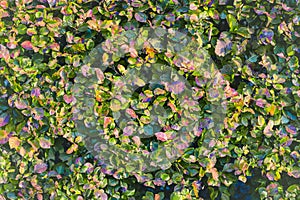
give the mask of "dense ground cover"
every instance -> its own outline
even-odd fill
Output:
[[[16,1],[0,0],[0,7],[0,141],[0,199],[175,199],[299,199],[300,157],[299,135],[300,99],[299,63],[300,49],[300,8],[297,0],[236,0],[158,1],[139,0],[69,1],[65,0],[37,1],[30,0]],[[204,127],[201,134],[169,168],[152,172],[133,173],[128,169],[112,170],[88,151],[82,136],[76,130],[73,114],[75,98],[71,90],[75,79],[85,59],[94,47],[125,30],[136,30],[143,27],[152,27],[170,28],[183,32],[194,39],[207,51],[217,67],[223,75],[225,82],[224,89],[227,107],[224,125],[218,137],[211,137],[210,148],[206,149],[204,136],[210,132]],[[128,70],[127,66],[138,66],[141,59],[148,62],[160,60],[166,62],[171,61],[165,54],[149,50],[135,55],[134,50],[126,55],[126,62],[116,61],[120,65],[105,73],[106,77],[114,77]],[[108,134],[118,130],[112,117],[110,107],[100,106],[98,113],[105,116],[107,120],[99,122]],[[192,75],[189,83],[204,96],[199,100],[204,118],[209,111],[207,92],[208,88],[202,88]],[[153,138],[141,141],[150,145],[156,144]],[[106,99],[105,93],[100,92],[98,98]],[[104,88],[110,88],[108,83]],[[239,193],[247,194],[241,197]]]

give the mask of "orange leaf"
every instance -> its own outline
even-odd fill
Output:
[[[271,106],[267,108],[268,113],[272,116],[274,116],[275,112],[277,107],[273,104],[271,104]]]
[[[154,200],[160,200],[160,195],[159,194],[155,194],[155,196]]]
[[[199,194],[198,188],[197,187],[196,182],[193,182],[192,184],[194,192],[196,197],[198,198]]]

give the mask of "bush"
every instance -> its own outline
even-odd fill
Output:
[[[1,0],[0,7],[1,18],[0,25],[0,102],[0,199],[169,199],[173,200],[186,199],[232,199],[236,198],[287,199],[299,199],[300,158],[299,140],[300,90],[299,86],[300,26],[300,11],[298,1],[260,0],[212,0],[186,1],[106,0],[101,2],[80,0],[36,1],[32,0],[16,1]],[[223,125],[218,135],[205,126],[181,156],[165,168],[149,172],[137,171],[126,168],[112,169],[90,152],[90,148],[83,136],[78,133],[73,113],[76,100],[72,90],[76,84],[76,78],[86,60],[94,48],[125,30],[138,30],[144,27],[170,29],[182,32],[206,50],[223,76],[223,86],[227,110]],[[113,68],[97,75],[105,77],[108,82],[102,83],[105,87],[99,88],[97,113],[107,121],[99,120],[100,125],[111,143],[135,150],[141,145],[144,150],[164,142],[165,135],[161,131],[157,138],[142,139],[140,144],[135,139],[130,146],[126,142],[128,138],[113,135],[120,130],[112,114],[112,108],[105,104],[111,91],[111,82],[131,68],[140,67],[142,61],[151,63],[160,62],[166,64],[174,62],[173,58],[151,48],[139,52],[132,48],[122,61],[117,59]],[[197,92],[200,107],[199,116],[205,118],[211,115],[210,98],[206,95],[210,87],[202,87],[193,71],[178,70]],[[174,103],[168,124],[178,119],[173,111],[180,108],[170,92],[160,96],[158,104],[164,105],[164,98]],[[246,189],[247,197],[239,197],[234,194],[240,184],[247,188],[248,182],[252,189]],[[137,90],[133,97],[137,99],[149,95],[149,87]],[[140,122],[144,125],[148,119],[145,115]],[[134,115],[134,111],[130,110],[129,114]]]

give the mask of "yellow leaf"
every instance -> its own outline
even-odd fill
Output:
[[[275,174],[274,180],[276,181],[280,180],[281,176],[279,171],[276,171]]]
[[[19,153],[23,158],[25,156],[26,152],[25,148],[24,147],[20,147],[18,154]]]
[[[142,87],[146,84],[142,79],[138,78],[135,80],[135,84],[140,87]]]
[[[237,178],[241,181],[241,182],[246,183],[247,179],[245,176],[241,175]]]
[[[16,137],[13,137],[9,138],[9,145],[11,149],[13,148],[17,149],[18,146],[19,148],[21,141],[22,140],[20,140]]]
[[[8,134],[9,133],[5,130],[0,130],[0,140],[3,139],[7,138]]]

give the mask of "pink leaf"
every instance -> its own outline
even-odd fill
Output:
[[[137,21],[142,22],[146,22],[147,18],[147,15],[143,13],[139,12],[140,13],[135,13],[135,15],[134,16]]]
[[[175,94],[179,94],[183,92],[185,88],[185,83],[180,81],[176,81],[174,82],[173,82],[169,85],[167,85],[167,89],[168,91],[173,93]]]
[[[215,50],[216,55],[224,57],[226,52],[226,44],[225,42],[221,40],[217,40],[217,42]]]
[[[49,44],[49,48],[53,50],[58,51],[60,50],[60,45],[58,43],[54,43],[50,45]]]
[[[218,181],[219,174],[218,173],[217,169],[216,168],[212,168],[210,171],[212,174],[212,178],[217,181]]]
[[[75,98],[71,95],[66,95],[66,93],[63,97],[65,102],[68,104],[70,104],[74,99]]]
[[[7,9],[8,7],[8,2],[5,0],[4,0],[0,2],[0,6],[4,9]]]
[[[134,136],[132,139],[138,147],[139,146],[141,145],[141,141],[139,137],[138,136]]]
[[[297,133],[296,127],[291,125],[287,126],[285,128],[287,132],[293,135],[296,135]]]
[[[133,109],[127,108],[126,111],[126,113],[130,115],[132,118],[136,119],[138,117]]]
[[[43,108],[35,108],[31,111],[31,115],[32,114],[34,119],[37,120],[41,120],[44,116],[44,112]]]
[[[105,78],[104,74],[101,69],[97,68],[95,68],[97,79],[101,82],[99,83],[103,83],[103,82]]]
[[[33,48],[33,47],[30,41],[26,40],[28,41],[24,41],[21,45],[24,49],[28,50],[32,50]]]
[[[27,105],[25,101],[20,99],[18,100],[16,100],[15,103],[15,107],[19,109],[23,109],[27,108]]]
[[[40,96],[40,88],[36,88],[32,89],[31,93],[31,97],[35,97],[33,96],[38,97]]]
[[[134,128],[132,126],[128,126],[124,128],[123,132],[125,136],[129,136],[133,134]]]
[[[267,103],[266,100],[262,99],[257,99],[256,101],[256,105],[262,108],[264,108],[266,103]]]
[[[155,135],[156,136],[158,140],[163,141],[163,142],[168,140],[168,138],[165,132],[159,132],[155,133]]]
[[[0,58],[4,58],[6,62],[7,61],[8,61],[10,57],[9,51],[8,51],[6,47],[1,44],[0,45]]]
[[[39,163],[41,164],[36,164],[34,167],[34,172],[37,173],[42,173],[47,170],[47,164],[43,163]]]

